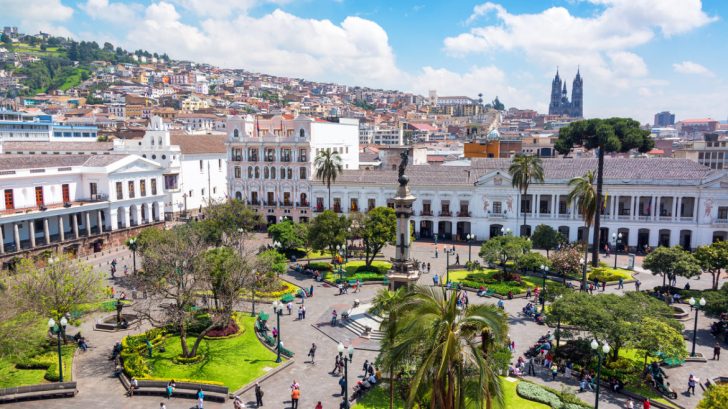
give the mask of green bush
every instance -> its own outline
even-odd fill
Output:
[[[519,396],[525,399],[549,405],[552,409],[560,409],[562,406],[562,402],[558,395],[548,391],[539,385],[527,382],[520,382],[516,389]]]
[[[599,282],[607,281],[605,282],[613,282],[617,281],[621,278],[627,280],[632,278],[631,274],[625,270],[616,269],[605,267],[598,267],[591,270],[588,275],[588,279],[591,281],[596,278]]]
[[[333,271],[333,266],[331,263],[327,262],[310,262],[307,266],[307,268],[318,271]]]
[[[151,375],[151,370],[146,362],[147,361],[138,354],[134,353],[126,353],[122,352],[122,357],[124,369],[125,374],[130,377],[143,378],[147,377]]]
[[[551,263],[549,259],[540,253],[536,252],[529,252],[518,258],[516,262],[516,268],[522,271],[539,271],[541,265],[547,266],[551,267]]]

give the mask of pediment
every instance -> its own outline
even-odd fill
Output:
[[[476,182],[475,181],[475,186],[483,186],[498,187],[503,186],[507,187],[511,186],[512,179],[510,174],[502,170],[493,170],[478,178]]]
[[[138,158],[113,170],[111,173],[116,174],[124,174],[144,172],[157,171],[161,169],[161,166],[158,164],[142,158]]]

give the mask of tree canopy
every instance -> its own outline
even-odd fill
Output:
[[[500,264],[504,271],[507,262],[516,260],[531,249],[531,242],[525,238],[513,236],[509,234],[491,238],[483,243],[479,252],[479,256],[487,262]]]
[[[303,223],[295,223],[291,220],[285,220],[268,227],[268,233],[274,241],[280,242],[282,249],[286,250],[295,249],[299,247],[303,247],[305,244],[307,224]]]
[[[549,255],[549,251],[555,249],[558,245],[566,242],[566,239],[557,231],[550,226],[544,224],[540,224],[535,228],[534,232],[531,236],[531,240],[535,248],[544,249],[547,253],[547,258]]]
[[[522,195],[522,197],[527,195],[528,189],[531,183],[543,183],[544,179],[544,173],[541,160],[538,156],[532,155],[518,154],[513,160],[508,171],[512,178],[512,186],[517,188]],[[521,209],[523,214],[524,220],[521,230],[521,236],[527,236],[526,231],[527,210]]]
[[[718,241],[706,246],[699,246],[694,255],[698,261],[703,272],[711,274],[712,278],[712,289],[717,290],[718,288],[721,271],[728,269],[728,242],[724,241]]]
[[[553,271],[563,277],[570,276],[577,276],[580,272],[582,265],[581,260],[583,252],[583,246],[576,244],[562,246],[559,250],[554,253],[550,258]]]
[[[310,224],[308,236],[312,249],[320,251],[327,250],[334,254],[336,250],[336,246],[345,244],[347,237],[349,222],[345,216],[340,216],[332,210],[325,210],[313,219]]]
[[[644,260],[642,267],[651,271],[653,275],[662,275],[663,279],[663,288],[668,278],[672,279],[678,276],[689,278],[699,275],[701,272],[698,260],[690,253],[678,246],[672,247],[659,247],[647,255]]]
[[[386,244],[394,244],[396,241],[396,224],[397,222],[394,210],[388,207],[376,207],[367,213],[364,219],[364,225],[360,227],[359,231],[365,248],[365,265],[370,266],[375,257]]]
[[[343,172],[343,162],[339,153],[328,148],[320,150],[314,161],[315,174],[316,178],[322,181],[327,187],[328,191],[328,208],[331,209],[331,183],[335,181],[338,176]]]

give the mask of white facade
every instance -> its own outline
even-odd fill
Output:
[[[161,166],[153,162],[134,155],[78,155],[48,156],[0,155],[0,182],[4,199],[0,204],[0,254],[6,254],[22,250],[35,248],[162,220],[164,201]]]
[[[245,200],[251,205],[264,207],[265,215],[270,223],[281,217],[308,217],[310,213],[310,190],[313,177],[315,156],[322,150],[330,149],[340,154],[344,169],[359,169],[359,125],[356,119],[340,118],[338,122],[316,120],[303,116],[293,119],[277,116],[265,119],[251,117],[230,116],[226,124],[228,153],[228,189],[230,197]]]

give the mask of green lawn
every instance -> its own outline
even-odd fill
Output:
[[[386,273],[386,271],[390,270],[393,265],[389,262],[385,261],[374,260],[371,264],[366,270],[370,270],[373,272]],[[365,265],[365,261],[361,260],[357,260],[353,261],[350,261],[344,265],[344,269],[346,270],[348,274],[352,274],[358,270],[362,270]]]
[[[494,269],[482,269],[473,271],[461,270],[451,270],[449,274],[450,281],[455,282],[459,282],[466,286],[478,289],[481,285],[498,294],[505,296],[510,290],[515,294],[525,293],[527,288],[541,287],[543,282],[540,278],[531,276],[521,275],[522,285],[515,282],[501,282],[491,278],[501,270]],[[550,279],[546,281],[547,285],[558,284],[562,284]],[[442,281],[446,281],[446,276],[442,276]],[[470,276],[476,273],[479,277]]]
[[[4,388],[45,383],[50,382],[46,378],[46,373],[55,380],[58,376],[58,363],[57,347],[50,347],[47,351],[41,354],[25,360],[25,362],[32,362],[36,369],[23,369],[16,367],[17,361],[7,356],[0,358],[0,388]],[[64,381],[72,381],[72,370],[73,358],[76,348],[76,344],[69,344],[62,347]],[[53,371],[48,370],[52,365]]]
[[[206,357],[201,362],[183,365],[174,363],[173,359],[181,354],[180,338],[176,336],[169,337],[165,343],[166,352],[162,353],[155,352],[152,358],[147,360],[152,371],[152,379],[173,379],[206,380],[220,382],[233,391],[250,382],[265,373],[265,368],[273,368],[280,364],[275,363],[276,354],[265,347],[257,338],[254,331],[255,317],[238,316],[238,322],[245,331],[240,335],[232,338],[215,340],[203,340],[198,351]],[[192,346],[194,339],[188,339],[188,345]]]
[[[619,268],[615,269],[610,267],[599,267],[589,271],[588,275],[588,279],[592,280],[596,277],[599,281],[603,281],[605,278],[607,282],[617,282],[621,277],[624,281],[633,279],[632,274],[633,272],[629,270]]]
[[[504,405],[502,406],[496,403],[493,405],[494,409],[509,409],[513,408],[524,409],[548,409],[550,406],[524,399],[518,396],[516,392],[516,387],[519,382],[509,382],[503,379],[501,383],[504,394]],[[354,407],[356,409],[380,409],[389,407],[389,393],[388,384],[382,384],[365,394],[357,403]],[[394,409],[404,409],[404,403],[396,396]]]

